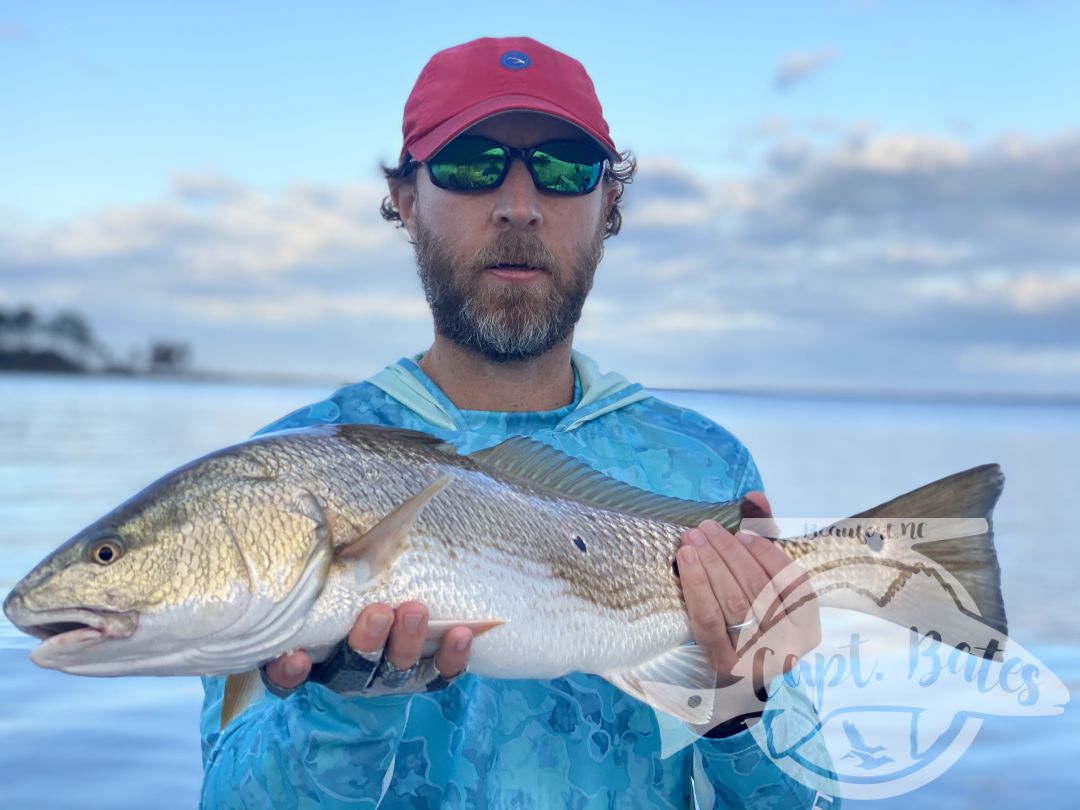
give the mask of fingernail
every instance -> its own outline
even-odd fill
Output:
[[[407,614],[404,618],[402,622],[405,629],[413,634],[419,630],[423,617],[422,615],[414,614]]]
[[[697,561],[697,555],[695,549],[692,547],[687,546],[680,549],[679,554],[684,564],[695,564]]]
[[[720,525],[715,521],[711,519],[703,521],[700,525],[702,529],[711,533],[717,533],[720,529]]]
[[[471,637],[466,637],[457,641],[454,646],[455,651],[460,652],[464,652],[469,646],[471,642]]]
[[[369,617],[366,624],[368,632],[374,635],[380,635],[387,631],[392,621],[392,617],[380,613]]]
[[[305,672],[305,668],[301,663],[294,661],[285,661],[283,664],[283,671],[285,675],[291,678],[301,677]]]
[[[753,542],[754,536],[753,534],[746,532],[739,532],[735,535],[744,545],[748,545]]]
[[[707,541],[703,532],[699,529],[692,529],[687,533],[687,537],[690,543],[696,546],[703,546]]]

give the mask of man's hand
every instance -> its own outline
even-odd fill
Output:
[[[428,609],[420,602],[405,602],[395,610],[384,604],[374,604],[367,607],[360,613],[345,641],[353,651],[368,657],[385,649],[385,657],[396,670],[407,670],[419,661],[424,644],[428,621]],[[448,680],[463,671],[468,661],[473,635],[469,628],[460,626],[447,631],[435,659],[435,667],[440,675]],[[290,690],[302,684],[310,675],[312,663],[305,651],[300,650],[281,656],[265,666],[266,676],[282,690]]]
[[[803,572],[793,577],[791,567],[795,565],[777,544],[761,536],[744,532],[733,534],[712,520],[707,520],[684,533],[677,557],[680,578],[693,636],[697,643],[712,653],[717,674],[717,687],[725,687],[741,679],[732,672],[741,658],[735,646],[740,640],[743,644],[758,631],[768,632],[767,643],[774,652],[763,659],[768,670],[754,675],[765,682],[791,668],[796,658],[814,649],[820,641],[820,627],[816,599],[806,603],[807,579]],[[740,508],[743,518],[766,518],[772,515],[768,501],[761,492],[752,492],[744,498]],[[713,725],[735,714],[750,713],[760,708],[760,703],[735,708],[717,699],[717,711],[725,716],[714,717]],[[778,594],[775,579],[784,569],[788,569],[782,579],[784,585]],[[749,624],[742,634],[729,628]],[[799,594],[798,603],[791,598],[797,589]],[[767,615],[756,615],[754,607]],[[739,670],[749,671],[745,664]]]

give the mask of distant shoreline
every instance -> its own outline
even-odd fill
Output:
[[[127,368],[101,369],[91,369],[83,367],[49,367],[44,365],[27,367],[17,367],[5,366],[0,356],[0,379],[6,376],[37,377],[51,376],[62,379],[83,380],[113,379],[118,380],[177,382],[202,382],[232,384],[303,385],[325,385],[337,387],[347,384],[347,380],[319,374],[308,375],[284,372],[258,372],[250,373],[186,369],[164,370],[135,370]]]
[[[971,391],[928,390],[922,391],[914,390],[892,391],[885,389],[834,388],[764,387],[753,388],[723,388],[713,389],[679,388],[652,389],[677,392],[787,399],[804,399],[886,401],[896,403],[1011,405],[1026,406],[1080,407],[1080,394],[1045,392]]]
[[[691,394],[780,399],[798,399],[929,404],[1074,407],[1080,407],[1080,395],[1063,392],[1023,392],[992,391],[986,392],[936,390],[917,391],[892,391],[879,389],[787,387],[778,386],[705,388],[650,386],[645,384],[646,389],[660,393],[669,392]],[[234,385],[319,386],[335,389],[356,380],[326,375],[283,372],[237,372],[187,369],[167,371],[151,371],[30,368],[9,368],[0,363],[0,379],[6,376],[40,377],[49,376],[82,380],[109,379],[157,382],[184,382]]]

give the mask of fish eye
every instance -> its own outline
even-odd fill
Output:
[[[107,565],[113,562],[121,556],[123,552],[123,548],[117,540],[111,539],[106,539],[98,541],[91,546],[89,553],[91,560],[102,565]]]

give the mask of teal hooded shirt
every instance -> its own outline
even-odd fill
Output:
[[[701,738],[672,756],[661,758],[658,722],[652,709],[597,676],[576,673],[552,680],[500,680],[466,674],[436,693],[369,698],[345,697],[309,682],[284,699],[267,695],[219,733],[223,678],[206,678],[202,725],[205,776],[202,801],[205,808],[308,807],[421,808],[687,808],[696,799],[700,807],[810,807],[817,792],[787,777],[760,749],[748,731],[725,739]],[[545,412],[483,412],[458,409],[411,359],[404,359],[369,380],[340,389],[329,398],[293,412],[260,432],[331,423],[359,423],[409,428],[444,438],[466,454],[524,435],[563,451],[618,480],[668,496],[715,502],[730,501],[762,486],[758,471],[746,448],[726,430],[697,413],[666,403],[616,374],[601,374],[592,360],[574,353],[575,394],[569,406]],[[774,698],[805,729],[817,722],[812,706],[799,691],[783,689]]]

